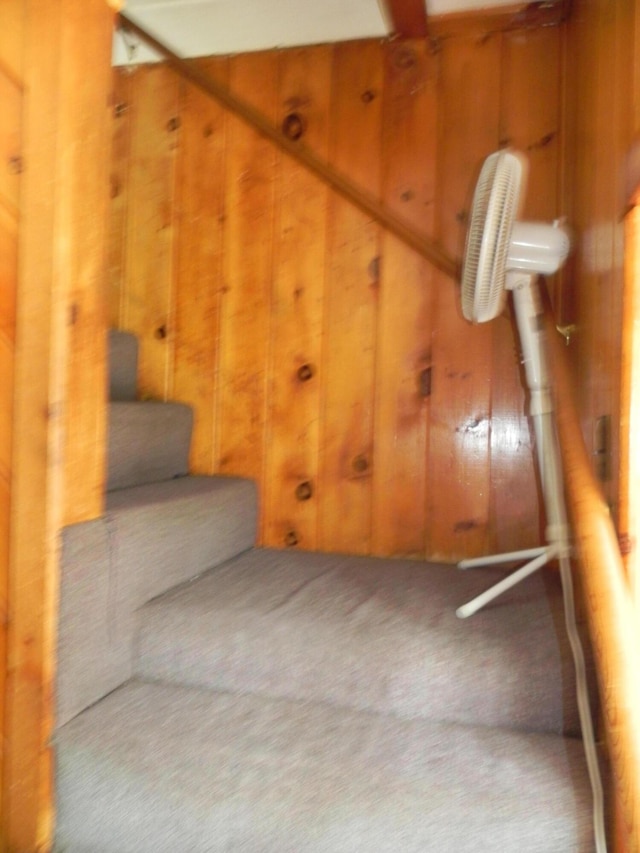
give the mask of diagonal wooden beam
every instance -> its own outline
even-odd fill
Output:
[[[194,64],[185,60],[126,16],[120,14],[118,18],[120,28],[137,36],[163,57],[174,70],[223,105],[227,109],[302,165],[308,169],[331,188],[357,207],[451,278],[459,279],[459,264],[435,242],[420,232],[405,220],[398,217],[374,197],[360,188],[298,141],[291,140],[278,129],[261,113],[203,72]]]
[[[386,10],[388,19],[395,35],[401,38],[425,38],[428,34],[428,24],[425,0],[381,0],[382,7]]]

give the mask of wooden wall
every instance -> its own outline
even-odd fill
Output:
[[[455,286],[447,279],[220,108],[160,66],[119,70],[116,82],[109,295],[111,324],[135,332],[141,340],[141,389],[146,396],[184,400],[196,408],[193,471],[248,475],[258,481],[262,498],[261,542],[274,546],[453,559],[503,549],[531,546],[539,541],[538,496],[518,358],[508,315],[480,328],[462,321]],[[532,158],[528,216],[548,218],[559,214],[563,39],[560,27],[503,30],[486,19],[440,28],[430,44],[364,42],[253,54],[202,62],[209,71],[280,126],[293,114],[302,122],[304,143],[456,256],[461,256],[471,191],[483,158],[502,144],[524,148]]]
[[[0,156],[0,488],[0,722],[2,726],[0,822],[0,851],[50,850],[52,822],[52,772],[49,745],[52,724],[59,537],[61,526],[101,515],[103,503],[106,373],[104,276],[108,197],[110,58],[114,12],[104,0],[4,0],[0,5]]]
[[[637,444],[637,424],[633,431],[630,416],[631,377],[638,376],[638,319],[624,310],[638,302],[637,246],[625,245],[625,217],[629,221],[628,237],[637,236],[637,209],[628,214],[633,169],[629,155],[640,130],[640,15],[635,0],[579,0],[573,3],[572,16],[567,27],[566,124],[564,160],[567,207],[576,235],[577,250],[565,306],[566,320],[576,325],[569,351],[572,358],[582,431],[594,466],[613,514],[625,555],[628,577],[615,578],[588,602],[596,632],[593,639],[599,656],[616,629],[628,643],[633,641],[633,631],[624,634],[627,619],[636,626],[640,618],[637,530],[629,525],[640,508],[638,448],[630,455],[629,438]],[[616,671],[633,653],[628,648],[609,666],[600,666],[605,728],[614,762],[615,807],[618,818],[614,850],[634,852],[640,850],[639,767],[630,744],[638,733],[623,729],[638,713],[637,679],[619,684]],[[603,415],[610,418],[610,451],[603,467],[599,458],[597,422]],[[618,607],[620,613],[607,621],[612,602]],[[604,577],[613,566],[595,567]],[[634,185],[640,183],[640,171],[636,163]],[[628,364],[635,346],[635,365]],[[625,255],[628,275],[625,283]],[[628,467],[635,458],[635,470]]]
[[[4,730],[6,673],[4,662],[7,656],[8,594],[12,451],[16,308],[18,262],[19,194],[22,166],[21,149],[23,95],[22,76],[22,19],[20,6],[15,3],[3,5],[0,10],[0,102],[3,108],[0,114],[0,250],[0,662],[0,731]],[[4,767],[3,756],[4,751],[0,751],[0,775]],[[4,798],[0,795],[0,815]],[[0,848],[3,834],[0,830]]]
[[[590,453],[596,453],[598,441],[598,419],[604,416],[610,419],[610,454],[601,479],[606,496],[617,519],[620,507],[619,496],[621,357],[624,252],[624,216],[628,206],[625,165],[633,137],[640,129],[640,113],[638,109],[638,66],[636,4],[631,0],[584,2],[575,3],[567,31],[567,49],[565,181],[566,207],[576,234],[577,249],[572,272],[572,286],[566,293],[565,320],[576,325],[570,349],[577,372],[577,388],[584,435]]]

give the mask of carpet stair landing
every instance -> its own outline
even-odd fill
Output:
[[[503,577],[500,572],[465,573],[417,562],[257,549],[245,553],[143,606],[138,614],[135,674],[142,678],[217,690],[307,701],[322,701],[345,707],[397,716],[579,735],[579,723],[574,682],[562,619],[560,588],[538,575],[530,578],[468,622],[455,617],[455,608]]]
[[[233,853],[392,853],[503,853],[588,853],[593,850],[589,784],[577,724],[572,667],[563,628],[559,591],[553,577],[534,576],[468,621],[457,621],[454,609],[500,576],[498,569],[464,573],[425,563],[254,548],[258,500],[254,484],[240,478],[186,475],[191,415],[182,405],[136,402],[137,343],[132,336],[114,332],[110,339],[112,405],[109,470],[114,472],[104,517],[64,530],[58,655],[56,755],[56,853]]]
[[[59,850],[92,853],[248,851],[255,853],[500,853],[570,853],[591,850],[588,799],[584,787],[568,781],[583,774],[581,743],[552,736],[395,718],[337,708],[320,703],[284,701],[132,681],[65,726],[58,736],[58,787],[65,793],[59,803],[58,826]]]

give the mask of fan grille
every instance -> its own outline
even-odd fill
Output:
[[[507,258],[513,225],[517,214],[523,169],[523,163],[518,155],[508,150],[503,150],[494,153],[485,160],[475,189],[462,273],[462,311],[465,319],[478,323],[490,321],[502,311],[506,295],[505,282]]]

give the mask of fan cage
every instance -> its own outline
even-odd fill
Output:
[[[477,323],[488,322],[501,313],[506,297],[505,283],[507,260],[512,231],[518,209],[524,164],[518,155],[508,150],[501,150],[489,156],[484,162],[474,194],[462,274],[462,311],[465,319]]]

